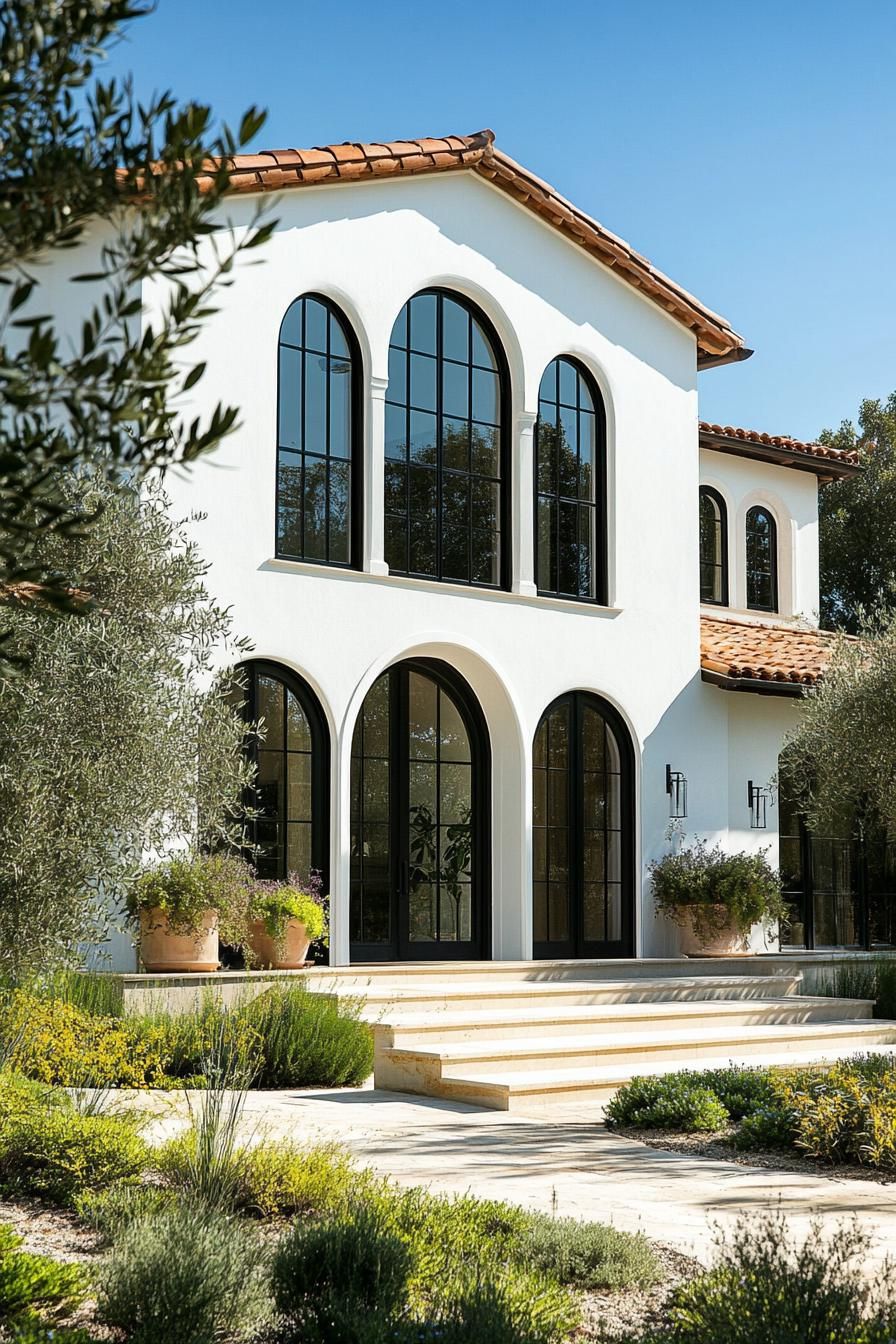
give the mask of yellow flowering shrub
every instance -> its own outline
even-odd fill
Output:
[[[110,1085],[128,1087],[139,1087],[154,1083],[164,1073],[165,1033],[160,1025],[144,1024],[137,1020],[92,1015],[61,999],[43,997],[16,990],[0,1009],[0,1033],[11,1048],[9,1066],[40,1083],[70,1087]]]

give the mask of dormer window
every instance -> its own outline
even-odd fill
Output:
[[[777,527],[771,512],[763,506],[753,506],[746,514],[746,587],[747,607],[754,610],[773,612],[778,610],[777,573]]]
[[[728,605],[727,542],[727,512],[725,503],[721,495],[711,487],[701,486],[699,494],[699,530],[700,598],[701,604]]]

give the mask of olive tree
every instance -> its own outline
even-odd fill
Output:
[[[205,565],[185,521],[171,517],[162,488],[148,483],[139,493],[68,476],[58,483],[65,509],[88,512],[96,521],[80,535],[51,531],[40,536],[37,559],[48,572],[69,574],[92,598],[79,620],[63,617],[25,595],[8,604],[7,615],[25,664],[15,675],[0,674],[0,969],[12,973],[73,960],[82,941],[102,937],[106,920],[147,853],[187,844],[195,848],[237,838],[240,803],[252,781],[242,749],[245,727],[235,705],[234,673],[216,674],[215,667],[235,667],[246,647],[232,636],[230,616],[208,595]]]
[[[896,618],[884,611],[876,618],[863,618],[858,637],[836,636],[822,682],[805,697],[798,727],[788,736],[782,756],[782,768],[808,821],[815,830],[838,834],[870,818],[896,825]]]
[[[92,523],[82,496],[65,488],[65,472],[87,468],[111,485],[123,486],[151,469],[189,461],[215,447],[237,424],[237,409],[219,404],[193,419],[186,412],[190,394],[204,368],[185,354],[213,310],[214,291],[228,279],[238,256],[266,240],[275,224],[256,219],[248,229],[230,230],[219,208],[229,185],[229,158],[257,133],[265,116],[250,107],[236,132],[215,128],[209,107],[176,101],[168,91],[140,104],[130,82],[95,77],[106,48],[153,10],[144,0],[0,0],[0,658],[20,654],[3,636],[5,608],[20,591],[63,612],[84,609],[67,569],[50,569],[42,539],[48,531],[77,532]],[[80,313],[74,337],[51,313],[45,283],[60,272],[47,263],[87,239],[96,239],[95,258],[66,284],[68,305]],[[162,281],[166,295],[151,319],[143,309],[142,288],[149,280]]]

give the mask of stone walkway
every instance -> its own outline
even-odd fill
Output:
[[[360,1161],[403,1183],[506,1200],[532,1208],[606,1221],[626,1230],[637,1230],[706,1261],[711,1257],[714,1228],[731,1226],[740,1214],[783,1209],[794,1232],[802,1236],[816,1216],[830,1233],[839,1221],[855,1216],[876,1238],[870,1269],[888,1253],[896,1257],[896,1184],[775,1171],[654,1150],[605,1130],[594,1106],[577,1106],[524,1115],[484,1110],[466,1105],[368,1089],[249,1094],[244,1121],[250,1130],[304,1141],[315,1138],[341,1141]]]

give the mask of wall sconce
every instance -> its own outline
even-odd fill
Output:
[[[767,825],[766,810],[770,794],[770,789],[755,785],[751,779],[748,783],[748,804],[750,811],[750,824],[752,829],[765,829]]]
[[[670,818],[674,820],[687,818],[687,780],[682,772],[672,770],[671,765],[666,764],[666,790],[670,800]]]

